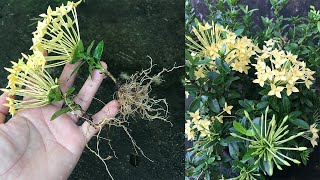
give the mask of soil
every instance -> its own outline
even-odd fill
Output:
[[[159,65],[153,70],[158,73],[162,67],[172,67],[176,62],[179,66],[184,63],[184,1],[160,0],[87,0],[77,9],[78,14],[81,38],[87,47],[92,39],[97,41],[104,40],[106,48],[103,58],[109,66],[109,71],[117,77],[122,71],[130,74],[143,68],[148,68],[149,61],[148,55],[152,57],[154,63]],[[174,124],[172,128],[169,123],[158,121],[151,122],[137,118],[131,119],[129,127],[133,137],[148,157],[154,161],[153,163],[140,156],[136,156],[129,139],[123,130],[114,128],[104,130],[102,135],[111,139],[113,147],[117,154],[118,159],[113,158],[107,162],[114,179],[130,179],[134,180],[151,179],[182,179],[184,174],[184,89],[181,82],[184,74],[184,68],[163,76],[166,82],[158,87],[154,87],[151,95],[161,98],[167,98],[169,106],[170,116],[169,120]],[[20,58],[20,53],[30,53],[29,49],[32,44],[31,35],[36,26],[31,19],[46,11],[47,5],[56,6],[65,0],[10,0],[2,1],[0,3],[0,58],[1,66],[8,67],[11,61]],[[86,148],[69,179],[110,179],[101,161]],[[106,102],[112,99],[114,88],[111,81],[107,79],[103,83],[96,97]],[[86,71],[81,70],[75,88],[80,88],[88,75]],[[7,72],[1,67],[0,87],[6,86],[6,80]],[[88,112],[95,113],[103,106],[98,102],[94,102]],[[108,156],[113,154],[105,143],[101,148]],[[95,145],[92,140],[91,147]]]

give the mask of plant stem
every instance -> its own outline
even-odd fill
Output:
[[[102,68],[103,69],[99,69],[103,71],[103,73],[104,73],[111,78],[114,82],[116,85],[117,82],[113,75],[106,69]]]

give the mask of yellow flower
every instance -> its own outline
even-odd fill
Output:
[[[271,61],[275,66],[276,69],[280,68],[281,66],[282,65],[289,60],[287,59],[285,54],[284,51],[280,51],[276,49],[272,51],[272,54],[275,59]]]
[[[223,123],[223,115],[216,117],[220,123]]]
[[[310,131],[312,134],[312,139],[311,137],[310,141],[313,147],[316,145],[318,145],[316,138],[317,139],[320,137],[318,135],[319,129],[316,128],[317,125],[316,124],[312,124],[311,126],[310,124]]]
[[[205,76],[204,72],[203,74],[204,69],[203,68],[199,68],[199,69],[195,71],[196,80],[202,78],[206,77]]]
[[[201,119],[200,112],[198,109],[195,113],[191,112],[189,112],[190,116],[192,117],[192,121],[196,121],[200,119]]]
[[[274,46],[276,41],[272,40],[274,39],[269,39],[268,41],[264,41],[267,47],[273,47]]]
[[[287,84],[286,87],[287,91],[287,95],[289,96],[293,93],[291,92],[299,92],[299,90],[292,84]]]
[[[187,120],[186,124],[185,125],[185,133],[187,136],[188,141],[192,140],[194,137],[194,132],[191,128],[191,126],[190,128],[191,124],[190,120]]]
[[[234,107],[232,106],[228,106],[226,102],[225,101],[225,105],[223,109],[224,111],[231,115],[231,109]],[[219,121],[220,121],[220,120],[219,119]]]
[[[308,79],[306,79],[305,82],[306,87],[309,89],[310,89],[310,85],[312,85],[312,81],[311,81]]]
[[[45,67],[53,67],[63,65],[67,63],[72,63],[80,58],[75,56],[75,52],[81,45],[79,29],[76,8],[81,1],[76,3],[68,2],[67,7],[63,5],[53,12],[49,6],[46,14],[39,15],[44,18],[43,20],[38,22],[37,30],[33,34],[33,46],[30,48],[33,50],[34,54],[38,54],[45,50],[48,52],[48,56],[44,57],[47,63]],[[72,13],[72,18],[67,14]]]
[[[313,147],[319,144],[317,142],[316,139],[311,138],[310,141]]]
[[[14,105],[14,99],[10,97],[8,97],[5,99],[9,102],[5,104],[2,105],[9,107],[9,113],[12,115],[16,114],[16,109]]]
[[[275,95],[279,98],[281,98],[281,91],[285,88],[280,86],[277,87],[276,85],[272,84],[271,85],[271,89],[268,94],[268,95],[273,96],[271,95]]]
[[[290,52],[286,52],[282,50],[274,49],[274,40],[270,40],[265,42],[268,45],[263,47],[262,54],[257,56],[257,63],[252,65],[255,67],[256,71],[257,78],[253,82],[259,84],[262,88],[266,84],[271,84],[271,90],[267,95],[275,95],[280,98],[281,96],[281,91],[286,87],[288,96],[295,92],[299,92],[299,90],[294,86],[298,83],[304,83],[308,89],[312,83],[313,78],[312,75],[316,72],[309,70],[311,69],[306,68],[306,63],[302,61],[297,61],[297,55],[294,55]]]
[[[252,82],[254,83],[258,83],[261,87],[263,87],[266,79],[265,80],[264,75],[260,74],[262,75],[258,75],[258,79],[256,79]]]
[[[18,73],[9,75],[9,77],[15,77],[8,80],[15,85],[9,89],[0,89],[3,91],[15,96],[17,99],[8,98],[8,103],[4,105],[10,108],[9,112],[13,115],[20,110],[39,107],[47,105],[55,101],[59,101],[61,97],[61,93],[58,87],[59,87],[58,82],[53,80],[46,70],[43,71],[31,69],[27,65],[21,66],[22,70]],[[28,97],[28,100],[20,100],[24,97]],[[25,87],[23,88],[17,88],[15,87]]]
[[[22,54],[22,55],[27,61],[26,65],[28,66],[26,67],[36,70],[43,70],[45,66],[46,62],[44,55],[43,56],[42,52],[38,51],[34,51],[34,54],[30,55],[28,55]]]
[[[196,27],[193,27],[192,31],[195,37],[195,39],[189,36],[186,36],[188,49],[192,55],[196,55],[202,58],[208,58],[213,60],[211,65],[207,67],[209,70],[216,71],[215,64],[214,62],[216,58],[220,58],[219,51],[225,47],[225,54],[227,54],[225,58],[226,63],[230,64],[230,67],[232,67],[232,70],[247,74],[250,67],[250,57],[256,53],[255,50],[259,48],[251,42],[252,41],[246,37],[239,38],[232,32],[226,29],[219,25],[215,24],[212,21],[212,24],[207,23],[203,26],[200,22]],[[198,78],[202,75],[201,72],[197,72],[198,74]]]
[[[201,120],[199,124],[200,124],[203,129],[207,129],[208,130],[211,123],[208,119],[204,119],[202,120]]]
[[[210,134],[209,125],[210,127],[211,122],[209,120],[205,119],[201,120],[196,120],[198,121],[194,122],[196,124],[192,127],[196,129],[200,132],[200,137],[204,137]]]
[[[240,61],[236,60],[235,62],[231,64],[231,67],[233,67],[232,70],[239,71],[237,72],[248,74],[248,70],[251,68],[247,65],[249,64],[245,61]]]

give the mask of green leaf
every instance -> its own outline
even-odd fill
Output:
[[[207,164],[211,164],[215,161],[215,157],[210,157],[212,158],[209,158],[207,162],[209,163]]]
[[[291,112],[289,115],[289,119],[293,119],[298,117],[303,113],[300,111],[293,111],[295,112]]]
[[[51,103],[55,102],[60,101],[62,100],[62,96],[61,91],[57,86],[56,88],[54,88],[50,90],[48,96],[50,104]]]
[[[233,126],[236,130],[242,134],[246,135],[247,134],[247,130],[241,125],[241,123],[234,121],[233,122]]]
[[[272,176],[273,174],[273,170],[274,166],[272,161],[268,160],[264,161],[263,162],[263,167],[265,171],[266,171],[269,176]]]
[[[95,60],[100,61],[101,57],[103,52],[104,44],[103,40],[99,42],[94,51],[94,52],[93,56]]]
[[[318,21],[317,26],[318,31],[320,32],[320,21]]]
[[[194,169],[194,173],[201,172],[202,168],[206,165],[204,164],[205,163],[201,164]]]
[[[279,112],[280,110],[280,108],[279,103],[277,98],[273,97],[272,96],[270,104],[273,110],[276,110],[274,111]]]
[[[76,87],[71,87],[71,89],[70,87],[68,91],[67,91],[65,96],[69,97],[67,96],[69,96],[74,92],[75,88]]]
[[[69,78],[73,76],[80,68],[85,62],[84,60],[83,62],[74,69],[70,75],[71,76],[67,79],[69,80]]]
[[[225,97],[221,96],[219,99],[219,101],[220,107],[224,107],[225,105]]]
[[[232,136],[228,136],[227,138],[221,140],[220,143],[222,146],[229,146],[227,145],[233,142],[239,142],[240,141],[239,138],[237,138]]]
[[[237,36],[241,35],[244,30],[244,28],[240,28],[235,31],[236,36]]]
[[[252,153],[256,151],[253,149],[249,149],[246,153],[242,158],[242,161],[246,162],[248,160],[252,158]]]
[[[68,113],[66,112],[71,112],[72,110],[68,107],[64,108],[63,108],[55,112],[51,117],[51,121],[55,120],[55,119],[63,114]]]
[[[213,60],[209,59],[203,59],[205,60],[201,60],[198,62],[194,63],[194,65],[197,65],[208,64]]]
[[[220,107],[218,102],[215,98],[215,100],[210,100],[209,98],[209,106],[210,110],[211,110],[216,113],[219,113],[220,111]]]
[[[185,50],[185,58],[191,62],[192,65],[193,63],[193,59],[189,51],[187,50]]]
[[[228,146],[230,156],[234,159],[237,160],[239,159],[238,155],[239,157],[239,145],[238,147],[237,143],[233,142],[235,143],[230,143]]]
[[[240,96],[242,95],[238,92],[233,91],[233,92],[228,93],[227,95],[229,99],[234,99],[242,97]]]
[[[205,171],[205,180],[210,180],[210,176],[211,178],[210,173],[209,171]]]
[[[246,100],[240,100],[238,101],[241,106],[247,110],[251,109],[251,105],[253,105],[253,102],[249,100],[245,99]]]
[[[193,85],[185,85],[185,91],[189,92],[193,92],[198,90],[197,86]]]
[[[283,109],[286,114],[290,112],[291,106],[291,104],[289,99],[285,94],[282,98]]]
[[[213,81],[220,75],[218,73],[211,71],[207,73],[207,77],[211,80]]]
[[[246,135],[251,137],[254,136],[254,132],[253,129],[250,129],[246,131]]]
[[[76,62],[82,58],[83,58],[85,57],[84,50],[83,42],[80,40],[75,50],[71,63],[72,64],[76,63]]]
[[[301,119],[289,119],[290,122],[298,126],[299,127],[304,128],[302,129],[307,129],[308,131],[309,127],[308,123]]]
[[[256,106],[257,110],[261,110],[266,108],[268,106],[268,102],[266,101],[261,101],[263,102],[259,102]]]
[[[194,112],[198,110],[200,106],[200,101],[201,103],[200,98],[196,98],[198,99],[194,99],[191,103],[189,107],[189,111],[192,112]]]
[[[91,55],[91,50],[95,42],[95,40],[93,40],[87,49],[87,53],[86,51],[87,56],[91,56],[90,53]]]
[[[226,62],[223,62],[222,64],[222,68],[226,73],[230,73],[231,71],[231,70],[229,66]]]
[[[224,55],[226,52],[226,44],[223,44],[222,48],[223,49],[219,50],[219,54],[222,55]]]

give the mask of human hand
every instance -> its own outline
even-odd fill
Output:
[[[62,103],[58,103],[38,108],[23,110],[19,112],[6,123],[3,123],[8,112],[8,108],[2,105],[6,103],[6,97],[9,96],[5,93],[0,96],[0,155],[1,159],[0,164],[0,179],[67,179],[78,161],[86,144],[98,131],[87,122],[84,122],[81,126],[77,126],[78,118],[70,113],[62,115],[53,121],[49,121],[52,115],[61,108]],[[103,79],[103,75],[98,70],[94,70],[92,76],[88,78],[78,94],[74,99],[75,103],[79,104],[85,112],[88,108]],[[113,117],[117,114],[118,108],[118,101],[111,101],[102,108],[99,112],[92,116],[93,122],[98,123],[104,119]],[[75,80],[75,75],[70,77],[72,71],[76,68],[78,64],[67,64],[64,69],[60,77],[60,88],[65,93],[73,84]],[[101,63],[105,66],[107,64]]]

